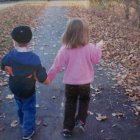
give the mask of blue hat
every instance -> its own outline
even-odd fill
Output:
[[[17,26],[19,27],[15,27],[11,33],[11,35],[13,39],[14,40],[18,43],[29,43],[32,38],[32,32],[30,27],[28,26]]]

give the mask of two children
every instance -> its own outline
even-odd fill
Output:
[[[32,37],[32,33],[29,27],[25,26],[20,26],[15,28],[12,32],[12,37],[15,43],[15,48],[10,51],[2,60],[2,69],[6,71],[10,74],[9,83],[10,90],[14,93],[16,102],[18,107],[18,113],[20,122],[22,129],[23,139],[29,139],[33,135],[35,128],[35,84],[36,80],[37,80],[45,84],[47,84],[53,80],[58,72],[60,72],[64,67],[64,76],[63,81],[65,85],[65,94],[66,98],[64,118],[63,129],[62,134],[67,137],[71,136],[73,131],[74,127],[78,127],[84,131],[84,127],[86,123],[87,113],[90,97],[90,84],[94,78],[94,73],[93,64],[99,63],[101,56],[101,49],[102,43],[98,44],[97,46],[89,43],[89,32],[88,27],[85,22],[79,19],[74,19],[69,22],[67,27],[62,37],[62,43],[63,45],[58,53],[52,66],[48,72],[48,78],[45,68],[41,64],[40,60],[38,56],[32,52],[28,50],[28,44]],[[78,102],[78,113],[75,117],[77,106]]]

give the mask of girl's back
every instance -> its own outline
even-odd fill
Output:
[[[88,44],[83,47],[79,47],[77,48],[71,49],[64,47],[60,50],[59,55],[60,55],[64,56],[61,58],[61,62],[59,63],[63,63],[63,65],[65,69],[64,75],[64,79],[63,82],[67,84],[81,84],[90,83],[94,78],[94,73],[93,64],[94,64],[98,63],[101,57],[101,50],[100,48],[96,48],[96,46],[92,44]],[[62,56],[58,56],[60,57]]]
[[[83,20],[79,19],[72,19],[74,20],[70,20],[64,33],[62,37],[62,44],[64,44],[57,55],[53,65],[49,71],[49,77],[51,81],[59,71],[63,68],[65,68],[64,76],[63,81],[66,84],[72,84],[76,85],[80,84],[84,84],[92,82],[94,78],[94,73],[93,64],[97,64],[101,58],[101,48],[89,43],[89,31],[88,26]]]

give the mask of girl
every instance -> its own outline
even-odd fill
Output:
[[[98,43],[98,45],[96,45],[89,43],[89,32],[87,24],[82,20],[80,19],[72,19],[74,20],[70,20],[64,33],[62,37],[62,43],[63,45],[59,51],[59,52],[56,57],[54,62],[48,73],[48,80],[52,81],[58,72],[60,72],[64,67],[64,76],[63,81],[65,84],[65,97],[66,95],[65,109],[63,127],[64,128],[62,132],[63,136],[72,136],[72,131],[75,126],[76,126],[83,130],[84,132],[84,127],[86,122],[88,106],[89,106],[90,94],[90,83],[93,81],[94,77],[94,73],[93,64],[98,64],[101,58],[101,48],[100,48],[103,44],[103,42]],[[77,106],[77,102],[79,103],[78,105],[78,109],[76,117],[75,117]]]

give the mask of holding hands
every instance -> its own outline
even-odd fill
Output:
[[[49,77],[47,77],[47,79],[42,83],[46,85],[47,85],[51,83],[51,81]]]

